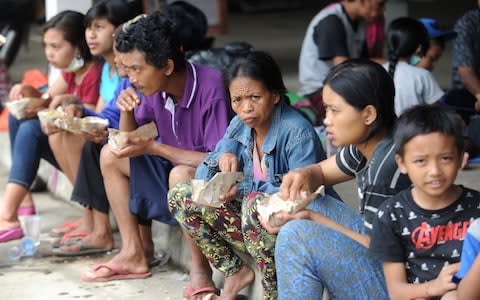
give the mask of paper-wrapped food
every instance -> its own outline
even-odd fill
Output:
[[[108,119],[106,119],[94,116],[88,116],[81,119],[81,126],[80,130],[83,132],[93,135],[97,135],[97,130],[104,130],[108,127],[109,123]]]
[[[284,222],[276,217],[276,214],[282,212],[292,214],[294,214],[303,209],[318,195],[324,193],[324,187],[322,184],[315,192],[310,194],[306,199],[299,199],[292,201],[284,200],[276,193],[264,198],[258,205],[257,209],[259,214],[263,220],[268,220],[268,223],[272,226],[278,226],[283,225]]]
[[[62,117],[62,115],[59,111],[55,110],[45,109],[38,112],[37,115],[41,124],[48,125],[55,125],[54,122],[57,119]]]
[[[114,149],[119,150],[127,146],[127,138],[130,137],[136,136],[150,138],[157,138],[158,134],[157,128],[154,122],[149,123],[144,125],[131,132],[126,132],[111,128],[108,128],[109,135],[108,138],[108,144]]]
[[[26,97],[18,100],[15,100],[6,102],[6,105],[8,109],[10,114],[11,114],[16,118],[20,120],[25,118],[28,110],[33,110],[38,108],[44,105],[45,100],[41,98],[30,97]]]
[[[70,132],[74,134],[80,134],[83,132],[81,131],[82,125],[82,119],[77,117],[70,118],[66,118],[62,117],[60,118],[59,118],[54,121],[54,125],[66,131]]]
[[[244,177],[242,172],[219,172],[208,181],[202,180],[193,179],[191,182],[192,186],[192,200],[197,203],[201,205],[212,207],[221,207],[223,204],[223,202],[219,200],[219,196],[228,192],[233,185],[239,182],[243,181]]]

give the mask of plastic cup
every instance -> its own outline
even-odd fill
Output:
[[[41,217],[37,215],[32,215],[34,216],[29,216],[25,217],[24,222],[24,236],[29,238],[34,241],[36,247],[40,246],[40,235],[41,231],[40,229]]]

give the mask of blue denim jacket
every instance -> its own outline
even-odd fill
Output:
[[[271,126],[262,147],[268,169],[268,182],[253,180],[253,144],[252,129],[243,123],[237,115],[231,122],[224,136],[218,143],[214,151],[210,153],[198,168],[195,177],[199,179],[209,180],[216,173],[220,171],[218,167],[218,160],[223,153],[230,152],[236,155],[239,162],[239,168],[244,174],[244,181],[238,184],[239,194],[242,198],[252,191],[265,192],[270,194],[278,191],[283,175],[292,170],[316,163],[326,158],[318,136],[310,123],[300,114],[282,100],[274,109]]]

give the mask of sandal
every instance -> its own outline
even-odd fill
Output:
[[[74,221],[66,221],[60,226],[52,229],[49,234],[52,237],[61,237],[65,235],[65,234],[78,228],[80,226]]]
[[[52,248],[59,248],[65,245],[68,245],[73,242],[76,242],[89,234],[88,232],[77,232],[75,233],[67,233],[63,235],[63,236],[52,243]]]
[[[17,210],[17,215],[20,216],[29,216],[34,215],[36,214],[36,210],[34,205],[26,207],[19,207]]]

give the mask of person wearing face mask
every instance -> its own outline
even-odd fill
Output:
[[[426,29],[428,33],[429,39],[429,45],[428,49],[425,54],[420,60],[416,66],[424,68],[430,71],[433,70],[436,63],[440,58],[444,52],[446,43],[452,40],[457,36],[456,32],[452,30],[446,31],[442,30],[439,25],[435,19],[427,18],[420,18],[419,21],[423,24]]]
[[[45,99],[43,106],[36,109],[27,111],[25,118],[21,120],[9,115],[9,133],[11,145],[12,164],[3,200],[0,205],[0,243],[22,238],[23,232],[18,218],[19,214],[23,215],[34,214],[35,210],[29,189],[36,175],[41,157],[59,169],[56,160],[48,143],[48,137],[42,131],[40,123],[36,116],[37,112],[55,101],[68,101],[83,102],[85,106],[94,108],[99,97],[99,87],[101,66],[93,62],[84,37],[84,14],[72,11],[63,11],[44,24],[43,40],[46,57],[50,64],[57,68],[62,70],[61,74],[43,95],[30,85],[18,84],[11,89],[9,96],[10,101],[28,97],[41,97]]]
[[[95,109],[85,106],[86,110],[90,109],[92,113],[100,113],[110,106],[115,97],[115,91],[121,82],[117,70],[115,61],[113,34],[117,27],[140,13],[135,7],[131,6],[127,0],[102,0],[95,3],[87,12],[84,19],[85,27],[85,39],[91,55],[104,59],[101,76],[98,101]],[[81,151],[86,137],[66,131],[61,131],[49,135],[49,144],[58,163],[72,183],[76,182],[76,177],[81,157]],[[93,230],[93,213],[90,205],[86,204],[82,217],[66,221],[51,230],[50,235],[60,237],[61,245],[86,236]],[[65,102],[57,102],[53,101],[49,108],[54,109],[59,105],[65,106]],[[68,117],[74,116],[64,107]],[[113,127],[118,122],[111,122],[108,126]],[[79,112],[75,117],[80,117],[84,114]],[[59,243],[54,243],[55,247]]]
[[[387,31],[388,62],[383,65],[394,79],[395,89],[395,113],[398,116],[408,108],[417,104],[430,104],[437,103],[440,99],[445,94],[429,71],[415,65],[418,64],[428,48],[429,42],[428,34],[422,23],[414,19],[407,17],[402,17],[391,22]]]

